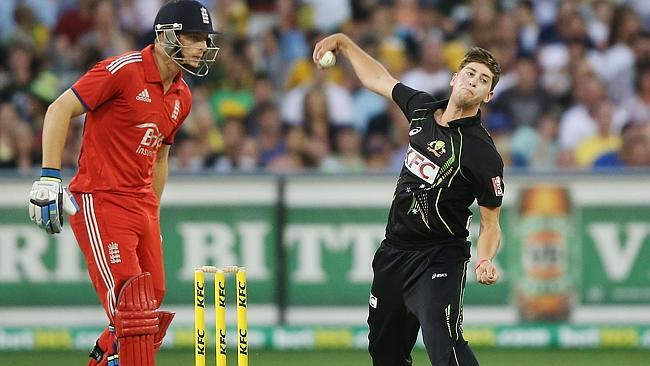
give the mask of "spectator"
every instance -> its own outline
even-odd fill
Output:
[[[417,61],[417,66],[404,74],[401,79],[404,84],[415,89],[425,91],[437,98],[442,99],[446,98],[448,93],[451,74],[444,66],[442,55],[442,41],[436,37],[432,36],[427,36],[414,54]]]
[[[611,21],[608,47],[603,53],[592,53],[589,58],[592,65],[602,80],[608,85],[607,89],[609,97],[618,102],[620,102],[630,97],[633,93],[635,65],[635,58],[634,53],[631,47],[633,40],[640,31],[640,23],[638,17],[630,7],[623,5],[619,5],[615,10]]]
[[[307,85],[301,85],[289,91],[282,100],[281,114],[283,122],[293,125],[301,124],[304,120],[304,115],[305,97],[307,93],[311,88],[318,87],[322,87],[326,97],[327,112],[331,119],[332,124],[336,126],[352,125],[354,120],[354,110],[352,98],[348,90],[334,83],[325,80],[325,76],[323,72],[317,72],[315,82]]]
[[[227,75],[221,83],[220,88],[210,96],[210,101],[216,121],[221,122],[226,117],[245,117],[253,107],[254,99],[251,91],[254,79],[250,61],[246,52],[246,42],[239,42],[233,51],[228,50],[219,54],[224,65],[228,65]]]
[[[59,35],[64,35],[70,43],[74,44],[78,42],[81,36],[89,32],[94,28],[95,24],[93,9],[93,0],[78,0],[78,6],[66,9],[59,18],[54,30],[54,34]]]
[[[306,162],[308,168],[318,168],[323,160],[332,153],[334,143],[334,139],[337,129],[332,125],[332,121],[329,114],[327,97],[324,89],[317,86],[309,90],[305,96],[303,110],[304,116],[301,124],[305,132],[306,138],[305,152],[307,157]]]
[[[577,87],[578,101],[562,114],[559,133],[560,148],[571,151],[580,143],[585,139],[597,133],[598,125],[594,119],[593,114],[599,104],[604,103],[607,99],[604,86],[600,80],[596,77],[592,77],[587,79],[577,79],[584,81]],[[613,122],[611,126],[613,132],[617,133],[626,120],[625,112],[619,108],[615,108],[613,116]]]
[[[494,0],[487,0],[485,1],[474,1],[470,2],[471,10],[471,14],[468,34],[472,44],[488,49],[494,40],[492,32],[486,32],[485,29],[495,29],[497,22],[498,13],[495,2]]]
[[[9,79],[3,87],[0,87],[0,102],[7,101],[11,102],[16,106],[19,116],[31,123],[36,122],[30,119],[31,115],[30,110],[30,98],[29,85],[33,80],[38,67],[32,47],[25,44],[15,44],[9,49],[8,66],[8,73]]]
[[[283,63],[282,57],[280,53],[279,37],[277,33],[273,31],[267,31],[261,36],[261,40],[257,43],[256,51],[258,55],[257,60],[256,69],[270,76],[275,89],[281,89],[285,84],[285,79],[288,69]]]
[[[217,172],[224,173],[231,173],[237,171],[248,171],[255,170],[258,166],[258,152],[256,147],[257,143],[252,139],[246,137],[243,123],[241,119],[237,118],[227,118],[223,123],[222,129],[223,133],[223,150],[215,158],[212,166]]]
[[[520,127],[525,126],[535,129],[541,115],[549,110],[552,104],[551,96],[537,83],[538,77],[538,71],[534,59],[525,57],[518,60],[516,67],[517,83],[512,87],[506,90],[496,99],[492,105],[492,111],[488,119],[487,123],[490,130],[495,131],[503,130],[508,131],[513,131]]]
[[[494,93],[494,98],[498,98],[502,92],[512,87],[517,84],[518,77],[516,67],[517,46],[514,40],[508,41],[502,40],[498,40],[493,42],[490,48],[492,51],[495,57],[501,66],[502,73],[498,83],[493,91]]]
[[[650,64],[650,27],[647,27],[646,30],[639,32],[634,38],[632,42],[632,48],[634,52],[635,56],[635,60],[637,65],[646,65]]]
[[[198,155],[199,148],[199,144],[196,139],[191,136],[180,134],[176,137],[173,149],[174,153],[169,160],[169,169],[178,173],[199,173],[203,167],[203,162],[200,155]]]
[[[14,30],[10,37],[10,40],[17,43],[21,43],[29,45],[33,48],[38,55],[43,55],[47,47],[49,39],[49,29],[43,24],[39,22],[34,13],[33,8],[26,4],[17,4],[13,13],[15,25]]]
[[[550,111],[540,116],[536,128],[529,126],[522,126],[518,128],[512,136],[511,145],[511,154],[513,166],[522,168],[526,168],[535,171],[551,171],[556,168],[559,152],[559,148],[557,140],[559,120],[557,116]]]
[[[300,6],[298,0],[275,0],[278,21],[277,25],[274,29],[273,33],[277,41],[277,49],[280,62],[278,70],[273,70],[284,79],[296,61],[309,55],[310,48],[307,42],[307,38],[304,33],[299,27],[299,22],[298,15]]]
[[[116,27],[115,22],[117,15],[114,10],[114,6],[110,0],[99,0],[94,9],[94,19],[95,27],[81,38],[81,42],[85,49],[93,49],[97,51],[100,60],[116,54],[121,54],[136,47],[133,39],[129,38],[129,34],[121,31],[119,27]]]
[[[21,121],[13,104],[5,102],[0,105],[0,168],[13,168],[23,173],[27,173],[31,169],[33,162],[31,154],[33,143],[33,137],[31,128],[25,121]]]
[[[273,160],[277,157],[286,153],[286,148],[283,136],[282,124],[279,115],[278,111],[274,104],[268,102],[259,106],[257,115],[256,124],[258,132],[255,135],[255,140],[260,152],[259,161],[261,167],[265,167]]]
[[[320,72],[310,63],[311,45],[320,38],[316,30],[340,27],[407,84],[444,98],[449,78],[469,46],[482,45],[491,50],[502,64],[503,74],[492,103],[482,108],[487,126],[507,163],[510,154],[514,166],[529,169],[573,168],[585,162],[580,157],[586,146],[601,145],[604,131],[598,121],[604,103],[614,110],[609,135],[613,139],[627,119],[636,124],[648,124],[650,112],[650,29],[646,1],[559,1],[555,0],[519,1],[439,1],[435,0],[355,1],[343,7],[334,6],[342,0],[322,5],[320,0],[232,1],[201,0],[208,10],[220,17],[221,49],[215,66],[207,79],[186,78],[194,94],[194,111],[183,132],[188,140],[171,151],[181,170],[196,171],[192,164],[226,173],[261,168],[269,171],[298,172],[308,169],[357,169],[358,156],[363,156],[364,170],[383,171],[402,167],[408,122],[395,117],[383,98],[359,86],[359,80],[350,73],[350,64],[341,59],[335,67]],[[100,60],[103,53],[113,54],[151,40],[153,15],[163,0],[1,0],[0,9],[0,75],[0,103],[10,102],[19,120],[37,135],[50,99]],[[74,120],[63,157],[63,166],[75,169],[84,120]],[[41,154],[39,141],[31,141],[30,162],[38,162]],[[335,7],[335,11],[314,18],[314,7]]]
[[[253,89],[253,106],[246,116],[244,120],[247,135],[256,135],[259,131],[259,127],[257,124],[257,118],[269,104],[275,104],[275,90],[272,81],[268,75],[262,73],[255,76],[255,79]]]
[[[336,153],[325,158],[321,166],[322,170],[329,173],[358,173],[364,171],[364,160],[361,154],[361,138],[357,131],[351,127],[347,127],[342,129],[337,133],[335,145],[336,149]]]
[[[650,123],[640,124],[627,123],[623,129],[622,134],[622,143],[620,148],[617,152],[613,152],[603,155],[594,162],[594,167],[599,168],[650,167],[650,131],[647,129]]]
[[[539,35],[541,28],[535,19],[533,2],[529,0],[525,0],[523,1],[519,1],[516,6],[514,17],[518,22],[518,34],[517,38],[519,47],[519,52],[521,55],[530,56],[534,55],[535,51],[537,50]]]
[[[285,154],[276,157],[268,163],[267,167],[270,172],[281,173],[294,173],[299,172],[307,168],[305,162],[308,158],[305,153],[306,147],[306,137],[303,128],[300,126],[289,126],[286,131],[285,137],[286,145],[286,150]]]
[[[635,88],[636,92],[635,95],[624,103],[624,107],[631,120],[629,121],[636,123],[642,123],[650,120],[650,64],[640,65],[635,82]]]
[[[224,122],[223,133],[216,126],[212,112],[208,104],[200,93],[195,93],[194,98],[195,102],[188,120],[187,127],[187,133],[196,138],[197,147],[196,152],[203,160],[203,167],[210,168],[214,166],[218,157],[223,151],[228,149],[225,134],[226,130]],[[243,133],[235,143],[239,143],[244,137]]]
[[[394,138],[398,133],[395,128],[400,125],[404,126],[408,126],[409,122],[406,119],[396,103],[389,103],[386,110],[371,119],[365,137],[365,141],[369,140],[370,136],[376,134],[382,134],[389,142],[394,141]]]
[[[384,111],[387,104],[386,99],[375,93],[365,88],[361,87],[361,83],[354,73],[349,63],[345,63],[343,68],[345,75],[343,83],[346,89],[350,92],[353,102],[354,126],[360,134],[365,134],[370,119],[376,116]],[[375,36],[368,34],[361,39],[360,46],[373,57],[378,58],[378,42]]]
[[[592,10],[593,16],[589,20],[587,26],[587,32],[591,41],[597,50],[605,50],[608,46],[608,39],[610,35],[610,25],[612,21],[614,12],[614,5],[612,2],[604,0],[596,0],[592,5]]]
[[[326,1],[318,0],[305,0],[305,2],[311,6],[313,14],[319,14],[315,17],[314,24],[319,31],[325,32],[329,32],[336,28],[345,21],[351,17],[351,6],[350,1],[344,0],[330,0]]]
[[[161,0],[118,0],[119,5],[116,8],[118,13],[119,23],[126,32],[136,35],[145,33],[151,31],[151,26],[153,23],[155,14],[161,5]]]
[[[594,118],[597,123],[598,129],[596,134],[583,140],[576,148],[575,153],[575,161],[578,166],[583,168],[592,166],[596,159],[603,154],[618,150],[621,144],[621,137],[616,133],[612,132],[613,117],[614,107],[612,102],[606,101],[596,106],[594,113]]]
[[[371,133],[366,139],[364,148],[365,154],[366,170],[373,172],[389,172],[391,162],[393,155],[393,150],[391,144],[385,135],[378,133]]]

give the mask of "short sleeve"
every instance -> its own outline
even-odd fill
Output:
[[[409,121],[412,118],[413,112],[424,104],[434,102],[435,100],[431,95],[425,92],[413,89],[401,83],[397,83],[392,90],[392,97]]]
[[[107,61],[102,61],[96,65],[79,79],[71,88],[84,107],[88,111],[93,111],[104,103],[120,94],[120,85],[119,78],[123,77],[124,71],[117,73],[111,73],[107,67]]]
[[[497,207],[501,206],[505,190],[505,186],[503,176],[503,162],[501,157],[493,145],[482,144],[478,143],[483,146],[482,151],[475,150],[463,164],[463,168],[468,171],[463,174],[471,180],[474,196],[476,198],[478,205],[486,207]]]

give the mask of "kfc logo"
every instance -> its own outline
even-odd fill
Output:
[[[495,194],[497,197],[501,197],[504,195],[503,191],[502,178],[498,176],[492,178],[493,187]]]
[[[440,168],[425,156],[417,151],[409,145],[408,148],[405,160],[405,165],[409,171],[414,174],[421,179],[432,185]]]

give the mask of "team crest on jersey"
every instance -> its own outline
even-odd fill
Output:
[[[118,243],[114,242],[110,242],[107,246],[108,248],[108,252],[110,260],[110,263],[113,264],[121,263],[121,259],[120,254],[119,247]]]
[[[427,147],[427,150],[431,152],[437,157],[439,157],[446,153],[445,144],[445,142],[440,140],[434,140],[429,143]]]

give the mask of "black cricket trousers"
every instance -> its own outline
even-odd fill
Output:
[[[422,249],[409,250],[393,246],[384,241],[375,254],[372,265],[374,274],[369,303],[369,350],[374,366],[405,366],[412,365],[411,352],[417,340],[418,332],[421,326],[424,343],[432,366],[478,366],[478,361],[463,336],[461,331],[463,293],[466,280],[466,269],[470,256],[470,243],[465,241],[446,243]]]

